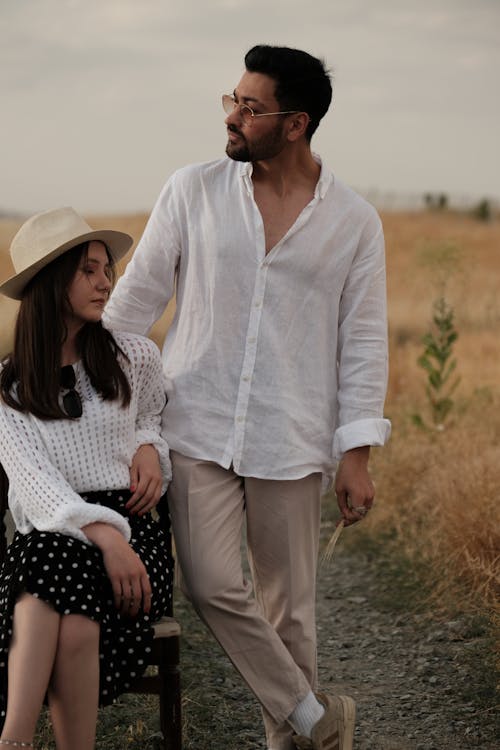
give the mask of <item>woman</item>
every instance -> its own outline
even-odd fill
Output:
[[[12,241],[11,256],[17,273],[0,286],[0,293],[21,300],[15,331],[13,352],[5,359],[0,375],[0,459],[9,479],[9,506],[17,529],[0,574],[0,746],[32,747],[36,724],[46,694],[58,750],[88,750],[94,746],[98,705],[109,703],[145,670],[152,641],[151,621],[171,612],[172,568],[169,539],[151,515],[171,476],[168,447],[159,432],[165,397],[162,366],[156,345],[139,335],[125,334],[113,335],[103,327],[100,319],[111,289],[114,264],[133,244],[129,235],[109,230],[95,231],[70,207],[37,214],[25,223]]]

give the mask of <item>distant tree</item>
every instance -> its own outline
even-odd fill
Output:
[[[434,199],[432,194],[430,193],[425,193],[423,197],[424,202],[426,206],[428,209],[432,209],[434,204]]]
[[[442,193],[439,195],[438,202],[438,209],[441,210],[446,210],[448,206],[448,197],[446,194]]]
[[[487,222],[491,219],[492,213],[491,207],[490,203],[488,199],[483,199],[473,208],[472,213],[474,217],[481,221]]]
[[[448,197],[444,192],[438,195],[430,193],[425,193],[423,197],[424,202],[428,210],[446,210],[448,207]]]

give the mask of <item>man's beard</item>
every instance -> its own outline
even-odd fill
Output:
[[[286,140],[283,137],[283,123],[279,123],[274,129],[258,140],[249,144],[243,134],[233,126],[229,124],[228,129],[232,132],[240,136],[241,141],[235,143],[228,141],[226,148],[226,154],[235,161],[250,162],[263,161],[274,158],[281,152],[286,144]]]

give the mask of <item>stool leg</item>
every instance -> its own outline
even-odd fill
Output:
[[[160,724],[164,741],[163,750],[182,750],[181,692],[180,687],[179,658],[179,638],[175,637],[167,639],[162,645],[159,667],[160,687]]]

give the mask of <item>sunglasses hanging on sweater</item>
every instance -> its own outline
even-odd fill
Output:
[[[68,365],[61,368],[60,381],[61,388],[67,391],[63,396],[62,400],[64,409],[68,416],[75,419],[82,416],[82,402],[80,397],[75,389],[76,379],[75,371],[71,365]]]

